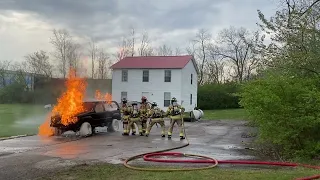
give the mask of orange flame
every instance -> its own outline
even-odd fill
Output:
[[[76,76],[76,74],[75,70],[71,69],[70,70],[67,81],[65,82],[66,88],[66,92],[63,93],[59,99],[58,97],[58,102],[56,106],[55,105],[52,111],[53,114],[59,114],[61,117],[61,124],[66,125],[74,123],[78,120],[75,116],[77,114],[85,111],[85,108],[83,104],[83,100],[85,95],[86,89],[87,84],[84,78],[80,78]],[[50,119],[45,122],[39,127],[39,135],[45,135],[49,136],[53,135],[53,131],[51,130],[50,123]]]
[[[61,122],[64,126],[65,125],[71,124],[77,122],[77,118],[74,117],[75,115],[85,111],[85,109],[83,105],[83,102],[86,90],[87,83],[86,83],[84,78],[82,78],[76,77],[75,71],[71,69],[68,78],[66,82],[66,87],[67,89],[58,100],[58,104],[54,107],[52,112],[54,113],[58,113],[61,117]]]
[[[103,100],[109,102],[107,103],[111,103],[112,99],[112,98],[111,94],[107,93],[104,95],[103,96],[100,90],[96,90],[95,95],[95,99],[99,100]]]
[[[48,117],[47,117],[45,122],[39,127],[39,130],[38,135],[43,136],[53,136],[54,134],[54,129],[50,127],[51,113],[49,113]]]

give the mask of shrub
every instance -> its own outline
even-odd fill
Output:
[[[320,89],[318,84],[318,80],[312,79],[297,78],[274,75],[270,75],[263,79],[253,81],[243,86],[243,90],[240,103],[246,110],[251,118],[259,128],[259,139],[263,142],[271,142],[276,146],[281,148],[281,155],[288,158],[299,157],[303,157],[312,158],[320,154],[320,135],[319,131],[320,127]]]
[[[238,108],[239,106],[239,99],[237,95],[236,94],[238,93],[239,89],[239,85],[235,83],[228,83],[224,84],[206,84],[202,86],[199,86],[198,93],[198,106],[199,108],[204,110],[209,109],[221,109],[234,108]]]

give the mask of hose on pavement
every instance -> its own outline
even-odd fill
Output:
[[[130,169],[144,171],[158,171],[162,172],[167,171],[165,172],[176,171],[184,171],[203,170],[212,168],[217,167],[218,164],[234,164],[264,165],[280,166],[295,167],[302,167],[307,168],[316,169],[320,170],[320,166],[315,166],[295,163],[279,162],[258,161],[240,160],[217,160],[214,158],[206,156],[193,154],[189,154],[177,152],[167,152],[174,150],[183,148],[189,146],[190,144],[185,131],[184,121],[182,117],[182,127],[184,132],[185,138],[187,143],[180,146],[165,149],[157,151],[144,153],[133,156],[129,158],[124,161],[124,166]],[[175,163],[198,163],[213,164],[205,167],[179,168],[152,168],[138,167],[127,164],[130,163],[128,162],[142,158],[146,161],[152,162]],[[161,156],[187,157],[199,157],[204,159],[193,160],[189,159],[169,159],[151,158],[154,157],[159,157]],[[309,180],[320,179],[320,174],[312,176],[308,177],[298,178],[295,180]]]

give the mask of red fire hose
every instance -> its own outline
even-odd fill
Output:
[[[239,164],[262,165],[283,166],[294,167],[303,167],[312,169],[316,169],[320,170],[320,166],[314,166],[302,164],[295,163],[279,162],[255,161],[241,160],[217,160],[213,158],[201,155],[189,154],[182,153],[178,152],[165,152],[183,148],[189,145],[189,141],[186,135],[184,128],[184,133],[186,137],[187,143],[183,145],[177,147],[161,150],[154,152],[140,154],[129,158],[124,161],[124,166],[131,169],[143,171],[158,171],[162,172],[175,171],[186,171],[201,170],[213,168],[220,164]],[[129,162],[142,157],[145,161],[157,162],[172,163],[201,163],[210,164],[209,166],[203,167],[176,169],[160,168],[152,168],[136,167],[128,164]],[[204,159],[193,160],[189,159],[169,159],[151,158],[154,157],[159,157],[162,156],[186,157],[200,157]],[[295,180],[309,180],[320,179],[320,174],[312,176],[308,177],[298,178]],[[182,121],[183,127],[184,127],[184,121]]]
[[[264,165],[283,166],[298,167],[298,166],[307,168],[318,169],[320,170],[320,166],[315,166],[300,164],[295,163],[277,162],[256,161],[240,160],[215,160],[211,158],[209,159],[196,160],[186,159],[168,159],[152,158],[155,157],[168,156],[181,157],[196,156],[198,155],[179,153],[181,152],[164,152],[160,153],[150,153],[143,156],[143,159],[146,161],[156,162],[173,163],[197,163],[216,164],[217,161],[219,165],[220,164],[241,164],[260,165]],[[309,177],[299,178],[296,180],[311,180],[320,178],[320,173],[319,175],[311,176]]]

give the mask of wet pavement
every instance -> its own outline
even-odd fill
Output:
[[[64,169],[73,165],[97,163],[101,162],[106,163],[120,164],[125,159],[138,154],[161,150],[180,146],[188,142],[185,140],[180,140],[178,134],[178,128],[175,126],[173,137],[171,140],[159,137],[161,128],[154,126],[149,137],[132,136],[126,137],[122,136],[120,132],[110,133],[106,132],[102,132],[94,136],[83,138],[75,137],[77,136],[43,138],[36,136],[23,137],[5,140],[0,141],[0,175],[1,179],[32,179],[53,172],[58,169]],[[255,130],[245,125],[245,121],[229,121],[205,121],[185,123],[187,135],[190,145],[182,149],[174,150],[180,152],[204,155],[213,157],[219,160],[238,159],[256,159],[250,150],[244,150],[246,143],[252,141],[252,138],[242,138],[243,133],[247,133]]]

